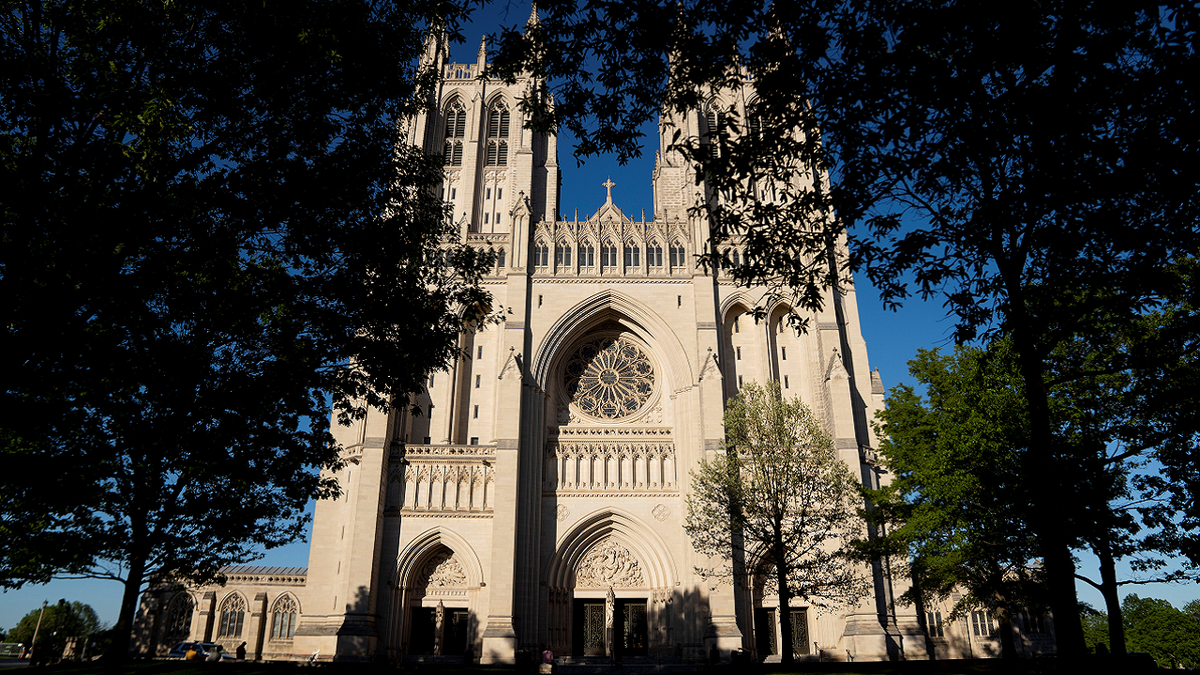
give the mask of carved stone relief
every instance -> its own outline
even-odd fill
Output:
[[[454,589],[461,588],[467,585],[467,576],[462,566],[450,551],[443,551],[434,555],[423,567],[416,588],[423,589],[427,595],[437,594],[444,589]]]
[[[605,539],[588,551],[580,561],[576,570],[576,588],[640,587],[645,585],[640,563],[626,547],[611,539]]]

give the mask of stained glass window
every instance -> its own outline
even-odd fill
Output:
[[[567,394],[578,408],[586,414],[605,419],[615,419],[632,415],[642,408],[652,393],[654,384],[654,371],[649,359],[636,344],[624,338],[602,338],[584,344],[577,349],[567,362],[565,380]]]

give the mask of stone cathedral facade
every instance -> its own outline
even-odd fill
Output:
[[[817,412],[847,465],[869,486],[879,484],[870,419],[883,404],[883,385],[869,368],[853,288],[845,288],[798,334],[782,320],[793,308],[774,305],[760,322],[749,313],[763,293],[696,266],[708,235],[706,222],[688,213],[704,188],[696,185],[694,168],[667,147],[675,128],[701,139],[712,116],[745,106],[748,93],[716,94],[692,114],[664,121],[653,175],[654,213],[630,214],[619,208],[620,185],[597,186],[596,202],[562,216],[556,138],[526,129],[517,100],[535,89],[528,80],[508,86],[482,78],[486,56],[483,46],[475,63],[450,63],[444,44],[432,41],[426,56],[444,75],[430,108],[410,125],[408,142],[447,158],[443,194],[465,243],[497,250],[497,264],[484,282],[501,319],[461,338],[461,358],[431,378],[418,400],[424,415],[373,412],[354,427],[333,426],[350,462],[338,475],[345,495],[317,503],[308,568],[230,567],[226,586],[147,594],[141,613],[141,649],[161,653],[179,639],[211,639],[231,650],[246,640],[250,659],[380,660],[473,658],[484,663],[514,661],[520,652],[550,648],[559,656],[702,660],[716,647],[725,661],[738,649],[773,660],[789,643],[801,659],[927,658],[927,636],[915,609],[890,606],[905,584],[882,568],[868,569],[875,593],[859,605],[824,614],[798,598],[786,609],[759,578],[767,569],[752,559],[742,584],[717,583],[695,572],[704,562],[682,530],[691,469],[722,446],[724,402],[748,382],[774,380]],[[791,612],[793,635],[780,635],[779,612]]]

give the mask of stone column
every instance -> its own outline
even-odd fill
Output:
[[[215,618],[215,602],[216,596],[214,591],[208,591],[203,594],[201,599],[197,606],[196,625],[193,626],[192,635],[199,636],[199,641],[208,642],[212,642]]]
[[[267,611],[267,593],[259,592],[255,596],[250,608],[249,636],[247,654],[248,658],[254,660],[261,660],[263,651],[265,634],[269,618]]]

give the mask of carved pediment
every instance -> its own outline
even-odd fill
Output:
[[[576,569],[575,578],[576,588],[614,588],[643,587],[645,583],[640,563],[629,549],[610,538],[601,541],[582,557]]]
[[[461,564],[450,551],[444,550],[431,557],[422,568],[418,581],[415,585],[416,589],[424,591],[426,595],[438,595],[444,591],[464,589],[467,585],[467,577],[464,569]]]

